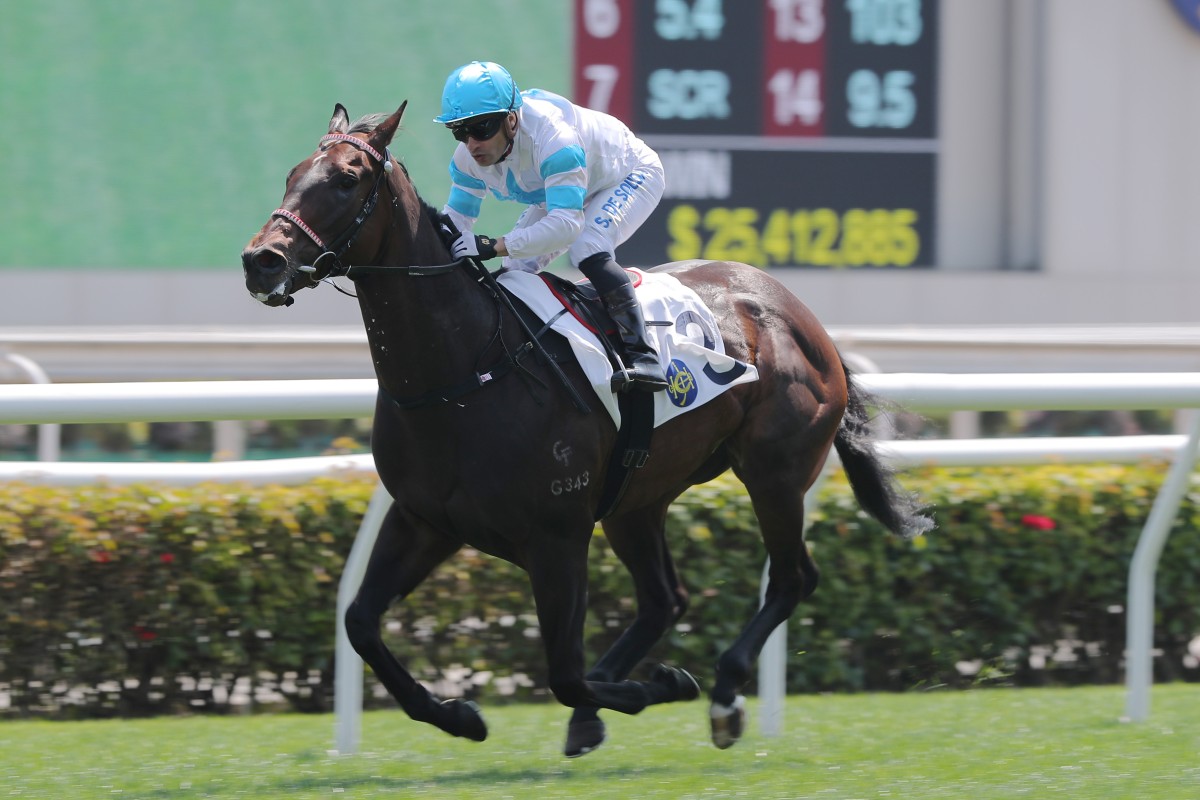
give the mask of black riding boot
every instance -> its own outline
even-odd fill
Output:
[[[579,263],[579,268],[592,283],[617,327],[625,351],[623,358],[626,368],[624,376],[614,374],[613,385],[616,389],[635,388],[647,391],[659,391],[669,386],[654,348],[647,341],[645,321],[628,275],[606,251],[588,256]]]
[[[625,352],[626,371],[632,388],[655,392],[667,388],[668,382],[655,350],[648,340],[644,318],[640,304],[636,298],[632,284],[627,283],[602,295],[601,299],[617,327]]]

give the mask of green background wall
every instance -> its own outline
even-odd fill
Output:
[[[444,78],[457,65],[477,58],[505,63],[523,88],[536,86],[564,93],[570,90],[571,3],[561,0],[339,0],[40,0],[2,3],[0,35],[0,267],[76,267],[227,268],[236,264],[240,250],[280,201],[285,173],[313,149],[338,101],[352,116],[392,111],[408,98],[405,122],[392,151],[405,161],[425,199],[440,207],[447,195],[446,165],[455,142],[434,122]],[[479,230],[501,230],[521,209],[486,203]]]

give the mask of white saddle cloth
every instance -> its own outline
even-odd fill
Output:
[[[648,325],[649,335],[670,382],[669,389],[655,394],[654,427],[658,426],[687,411],[699,407],[733,386],[757,380],[757,369],[725,354],[720,331],[712,313],[695,292],[670,275],[629,269]],[[508,270],[497,279],[545,322],[554,321],[550,327],[567,339],[598,397],[619,428],[620,421],[617,399],[610,386],[613,371],[599,339],[572,314],[563,312],[563,305],[537,274]]]

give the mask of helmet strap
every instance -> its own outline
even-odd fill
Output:
[[[497,161],[496,164],[504,162],[511,153],[515,142],[515,135],[520,119],[516,112],[508,112],[513,114],[514,120],[512,131],[512,135],[509,135],[507,119],[504,126],[504,133],[508,141],[505,151]]]

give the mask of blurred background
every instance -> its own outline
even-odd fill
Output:
[[[1200,369],[1194,311],[1200,285],[1200,38],[1197,3],[1186,0],[847,0],[791,0],[732,4],[699,0],[449,0],[433,3],[214,0],[197,2],[47,0],[7,6],[0,34],[0,277],[0,352],[29,358],[50,381],[370,377],[357,304],[333,291],[304,292],[290,309],[263,308],[244,292],[239,251],[278,204],[287,170],[311,152],[339,101],[356,117],[410,105],[393,147],[428,202],[443,205],[453,139],[433,121],[448,71],[473,58],[505,63],[521,86],[546,88],[623,117],[664,156],[669,193],[653,219],[617,255],[629,266],[684,258],[736,258],[768,268],[816,312],[843,346],[885,371],[1186,370]],[[210,437],[199,449],[244,453],[256,434],[242,430],[214,444],[206,426],[121,430],[125,449]],[[298,428],[281,440],[263,427],[264,447],[305,451],[363,431],[322,427],[309,446]],[[485,202],[480,231],[503,234],[521,208]],[[0,440],[2,458],[27,457],[33,445],[29,431],[9,428]],[[958,434],[1042,424],[1046,418],[990,421],[965,417]],[[31,380],[30,365],[0,358],[0,381]],[[1095,430],[1156,430],[1136,420],[1105,417]],[[96,435],[87,448],[113,449]]]
[[[735,170],[755,173],[723,198],[727,207],[759,210],[749,226],[764,235],[771,211],[831,209],[843,216],[853,201],[868,210],[914,208],[923,237],[920,258],[859,259],[860,267],[779,270],[781,276],[828,324],[1191,323],[1200,273],[1200,90],[1200,37],[1171,0],[977,0],[969,3],[893,0],[829,3],[822,28],[812,28],[811,2],[747,4],[737,17],[720,15],[721,3],[611,0],[404,3],[352,0],[339,5],[278,0],[190,2],[48,0],[8,6],[0,36],[0,175],[0,264],[7,286],[0,298],[0,325],[224,324],[278,326],[358,322],[354,303],[316,296],[274,314],[256,306],[241,289],[237,254],[278,202],[287,170],[312,150],[338,101],[354,115],[391,111],[407,98],[406,125],[395,145],[428,202],[444,203],[452,141],[433,121],[445,75],[466,60],[489,59],[505,63],[522,87],[538,86],[602,106],[595,65],[627,69],[632,85],[617,84],[616,108],[677,165],[695,164],[679,152],[733,153]],[[636,260],[666,260],[688,242],[656,232],[661,252],[639,247]],[[482,226],[501,231],[515,210],[489,203]],[[710,77],[730,107],[702,102]],[[894,167],[885,156],[907,152],[919,167]],[[675,169],[676,190],[688,191],[687,169]],[[734,240],[746,232],[727,224],[720,232]],[[769,256],[773,268],[794,260]]]

